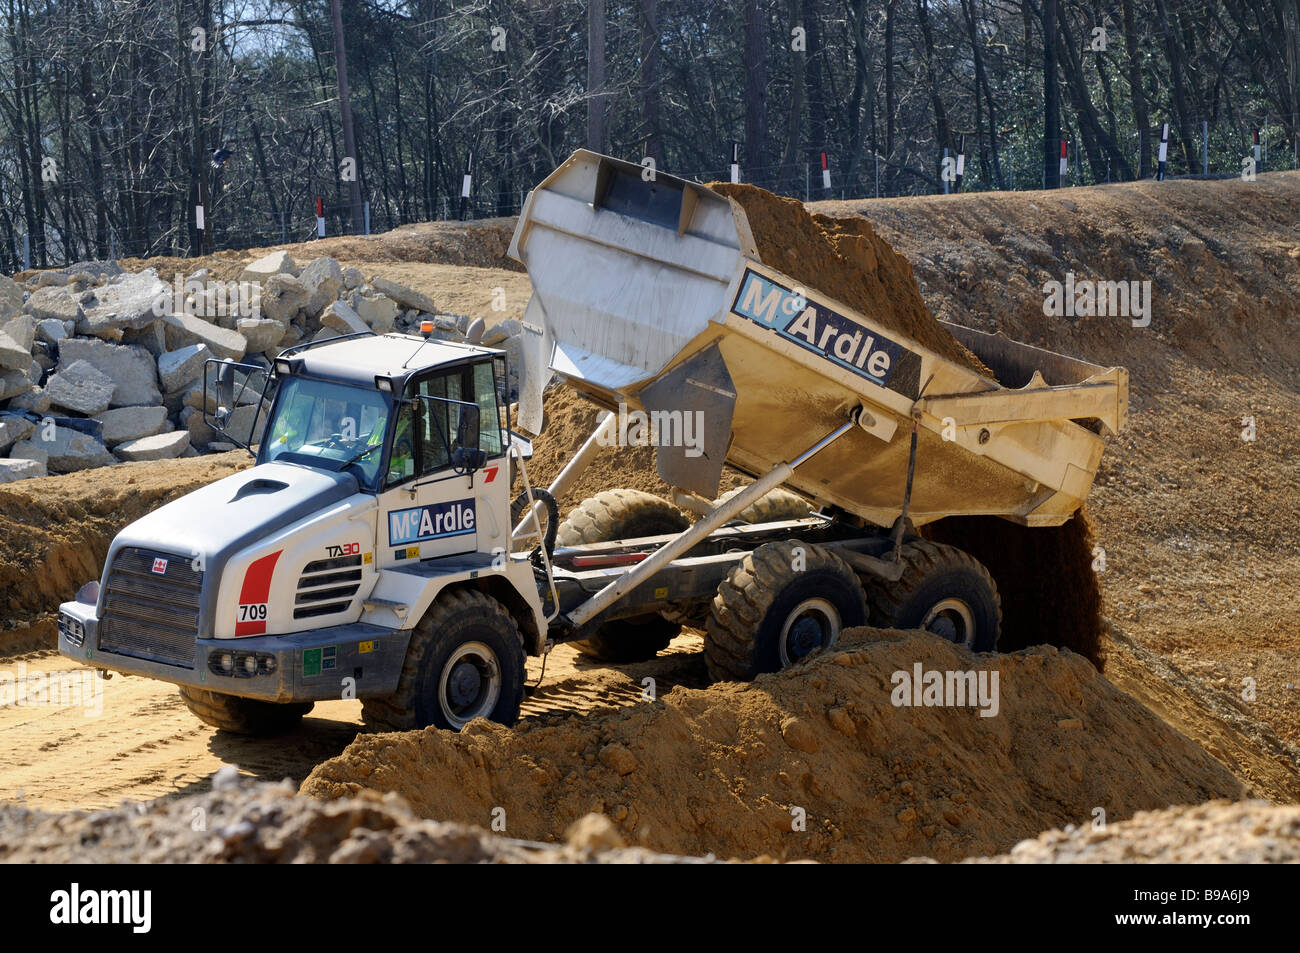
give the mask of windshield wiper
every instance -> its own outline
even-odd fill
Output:
[[[340,470],[345,469],[367,455],[380,448],[383,444],[374,444],[345,462],[340,466]]]

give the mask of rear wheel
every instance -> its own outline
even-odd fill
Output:
[[[633,489],[617,489],[603,492],[582,502],[559,527],[557,537],[559,546],[571,546],[624,539],[680,533],[690,525],[685,515],[670,502],[654,495]],[[670,621],[658,613],[604,622],[589,638],[571,643],[582,653],[599,660],[620,663],[644,661],[654,657],[668,645],[682,629],[679,623]]]
[[[903,576],[894,583],[874,576],[864,575],[862,580],[870,603],[872,624],[884,628],[925,630],[977,652],[995,651],[1000,633],[1001,617],[1000,600],[992,577],[981,563],[963,550],[925,540],[916,540],[902,546]]]
[[[801,660],[817,649],[833,646],[843,629],[865,624],[867,613],[863,590],[853,570],[835,554],[818,546],[790,541],[764,544],[734,567],[720,586],[713,601],[705,638],[707,668],[714,680],[749,680],[761,673],[777,671]]]
[[[523,696],[524,678],[524,651],[516,621],[499,601],[476,590],[456,590],[440,594],[414,630],[396,692],[387,697],[363,699],[363,718],[368,725],[388,730],[404,730],[432,726],[457,731],[477,717],[512,726],[517,721]]]
[[[180,695],[187,708],[204,723],[225,731],[247,735],[271,735],[290,730],[298,725],[302,719],[315,706],[312,702],[282,704],[240,697],[186,686],[181,686]]]

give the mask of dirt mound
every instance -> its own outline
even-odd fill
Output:
[[[0,619],[25,618],[54,610],[88,580],[98,579],[112,539],[124,526],[171,500],[247,467],[252,459],[242,450],[219,455],[163,461],[123,464],[65,475],[16,481],[0,488]]]
[[[1263,801],[1227,802],[1218,801],[1199,805],[1174,807],[1164,810],[1140,812],[1130,819],[1095,830],[1091,825],[1048,831],[1016,845],[1009,853],[993,857],[967,859],[971,863],[1034,864],[1087,863],[1167,863],[1210,864],[1300,863],[1300,806],[1276,806]]]
[[[809,213],[800,201],[775,195],[756,186],[715,182],[708,187],[736,201],[745,210],[761,261],[808,286],[839,300],[879,324],[908,337],[947,358],[992,378],[992,373],[933,318],[920,295],[909,262],[876,234],[870,223],[861,217],[839,218]]]
[[[632,840],[652,849],[719,856],[890,862],[921,854],[943,860],[1000,852],[1046,828],[1089,821],[1099,806],[1114,820],[1148,808],[1242,795],[1242,786],[1225,768],[1104,679],[1082,657],[1041,646],[1008,656],[978,656],[928,635],[861,629],[844,633],[844,648],[783,673],[699,690],[675,689],[657,701],[586,720],[558,719],[513,731],[478,721],[458,735],[434,730],[360,737],[339,756],[318,766],[302,785],[303,793],[324,797],[350,796],[364,788],[398,792],[424,817],[484,824],[502,808],[508,836],[540,840],[555,839],[587,812],[605,813]],[[912,675],[919,664],[924,672],[985,671],[986,699],[997,697],[997,715],[983,718],[974,706],[904,707],[893,704],[896,672]]]
[[[412,224],[385,233],[366,236],[340,236],[310,241],[239,250],[225,250],[197,258],[162,257],[120,260],[121,266],[134,272],[152,266],[162,275],[189,274],[200,268],[210,268],[213,279],[228,280],[237,279],[246,265],[272,251],[285,249],[300,265],[321,256],[333,257],[342,262],[396,263],[406,262],[442,264],[522,271],[522,266],[506,257],[516,220],[510,217],[466,222],[441,221]],[[16,275],[15,280],[24,280],[35,271]]]
[[[228,767],[214,776],[212,792],[144,805],[129,804],[88,814],[79,812],[56,814],[28,810],[18,805],[0,805],[0,862],[105,864],[138,863],[632,863],[699,862],[691,858],[669,857],[626,845],[603,818],[582,818],[559,845],[531,844],[505,840],[477,827],[419,819],[397,796],[363,792],[356,797],[324,802],[296,796],[291,783],[237,783]]]

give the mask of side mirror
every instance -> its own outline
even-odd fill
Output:
[[[234,365],[227,362],[221,362],[219,366],[216,387],[216,420],[221,424],[223,429],[234,409],[235,400],[234,395],[235,374]]]
[[[461,404],[459,408],[456,441],[459,447],[468,450],[478,451],[480,445],[479,441],[480,435],[480,410],[478,406],[473,404]]]
[[[473,471],[482,467],[486,456],[480,449],[480,408],[473,404],[460,404],[456,430],[456,448],[453,454],[453,463],[456,467]]]

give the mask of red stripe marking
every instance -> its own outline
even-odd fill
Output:
[[[240,604],[259,604],[268,602],[271,582],[275,566],[283,551],[281,550],[258,559],[251,563],[246,571],[242,586],[239,600]],[[243,621],[236,621],[235,636],[266,634],[266,620]]]

